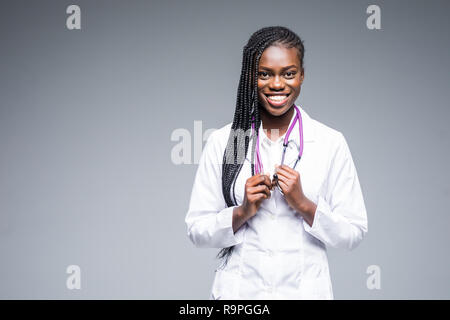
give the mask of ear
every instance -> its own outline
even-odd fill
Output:
[[[300,78],[300,82],[303,83],[304,79],[304,74],[305,76],[304,69],[304,68],[301,69]]]

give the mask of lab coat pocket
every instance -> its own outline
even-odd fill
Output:
[[[321,276],[316,278],[310,278],[302,279],[300,286],[302,299],[311,300],[329,300],[334,298],[332,293],[329,279],[325,276]]]
[[[211,299],[216,300],[228,300],[237,299],[238,287],[240,277],[237,273],[228,271],[224,269],[216,269],[215,276],[211,292]]]

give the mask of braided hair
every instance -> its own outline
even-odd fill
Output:
[[[303,65],[304,49],[303,42],[297,34],[285,27],[278,26],[265,27],[253,33],[243,49],[242,69],[237,94],[237,99],[235,112],[231,130],[223,157],[222,176],[222,190],[227,207],[233,206],[237,205],[234,188],[237,177],[241,169],[249,147],[251,127],[253,118],[255,129],[252,134],[251,171],[252,177],[255,173],[254,162],[254,156],[256,144],[256,135],[258,134],[261,120],[259,106],[257,86],[259,60],[264,50],[268,47],[274,45],[281,45],[287,48],[297,48],[301,68],[303,69]],[[234,246],[224,248],[216,255],[221,259],[225,258],[225,265],[233,250]]]

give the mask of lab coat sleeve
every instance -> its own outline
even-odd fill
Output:
[[[350,250],[356,247],[362,240],[368,230],[366,210],[360,185],[355,166],[347,143],[343,135],[339,132],[338,137],[338,146],[331,163],[327,181],[325,184],[325,190],[319,194],[316,210],[312,226],[303,221],[304,228],[309,233],[327,245],[336,248],[345,248]]]
[[[196,247],[209,248],[226,248],[238,244],[242,242],[244,225],[234,233],[232,223],[233,210],[235,206],[227,207],[222,192],[222,173],[223,151],[221,151],[216,140],[215,142],[217,132],[213,132],[209,137],[206,143],[199,161],[199,165],[196,173],[190,199],[189,209],[186,215],[185,221],[187,225],[187,235]]]

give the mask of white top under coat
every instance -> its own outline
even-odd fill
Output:
[[[220,248],[235,246],[227,265],[216,269],[214,281],[211,290],[210,299],[333,299],[333,295],[326,251],[326,246],[353,249],[359,244],[368,230],[366,210],[357,173],[347,142],[341,133],[311,118],[302,108],[298,107],[302,115],[304,144],[303,155],[295,170],[299,172],[304,195],[317,204],[313,225],[309,226],[299,213],[289,207],[283,195],[275,187],[270,198],[264,200],[255,216],[251,218],[234,233],[232,227],[232,217],[234,206],[227,208],[222,192],[222,165],[224,152],[231,129],[231,123],[215,131],[209,136],[200,159],[194,182],[188,211],[185,218],[188,236],[197,247]],[[284,135],[273,141],[268,138],[260,125],[260,152],[264,169],[272,177],[275,164],[280,164]],[[235,183],[237,204],[242,205],[245,181],[251,176],[251,147]],[[289,137],[289,146],[286,152],[285,164],[292,167],[298,155],[299,135],[297,122]]]

